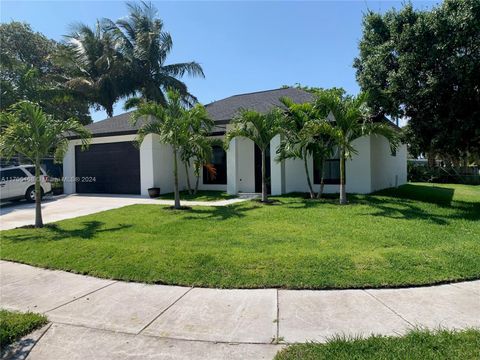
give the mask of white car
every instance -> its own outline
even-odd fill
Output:
[[[21,165],[19,166],[13,166],[2,168],[0,168],[0,201],[17,200],[25,198],[29,202],[35,202],[35,167],[32,165]],[[47,193],[51,192],[52,188],[49,178],[44,170],[41,169],[42,174],[40,177],[40,183],[42,190],[42,196]]]

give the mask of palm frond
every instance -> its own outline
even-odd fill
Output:
[[[178,77],[176,76],[182,77],[186,74],[192,76],[196,76],[205,77],[203,70],[200,64],[196,62],[190,62],[186,63],[179,63],[168,65],[163,66],[162,70],[168,75]]]

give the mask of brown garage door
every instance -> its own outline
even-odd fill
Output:
[[[140,194],[140,158],[139,149],[131,142],[115,142],[117,143],[93,144],[86,150],[82,152],[80,146],[75,147],[76,190],[77,193],[100,193],[123,194]]]

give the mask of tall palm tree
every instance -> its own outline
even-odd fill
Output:
[[[140,127],[137,137],[137,142],[142,143],[145,138],[148,134],[158,134],[161,143],[172,146],[174,170],[173,168],[174,184],[174,196],[175,198],[174,209],[181,209],[180,200],[178,174],[178,156],[181,149],[188,141],[188,125],[186,111],[185,107],[182,103],[180,93],[175,90],[167,90],[167,96],[165,105],[154,102],[145,102],[140,104],[132,116],[133,123],[137,123],[141,117],[145,123]]]
[[[281,142],[277,154],[277,160],[279,161],[291,158],[303,160],[305,172],[309,189],[310,198],[315,198],[315,192],[311,181],[308,163],[308,159],[313,158],[319,162],[320,174],[320,187],[316,197],[320,198],[323,192],[324,164],[325,160],[333,154],[334,148],[334,130],[332,126],[322,118],[313,103],[296,104],[290,99],[285,97],[280,100],[286,108],[284,112],[284,123]]]
[[[237,137],[244,137],[253,141],[259,148],[261,152],[262,164],[262,202],[268,202],[267,192],[266,169],[266,150],[273,138],[282,131],[282,120],[281,111],[277,108],[275,108],[266,113],[262,113],[252,110],[242,110],[232,121],[232,127],[227,133],[225,139],[225,145],[228,149],[231,140]]]
[[[363,136],[370,135],[375,135],[384,136],[390,143],[392,150],[397,149],[399,142],[399,137],[393,128],[385,123],[373,123],[366,101],[368,95],[364,92],[356,97],[348,97],[344,98],[335,94],[325,92],[318,95],[316,102],[316,106],[320,113],[324,114],[328,114],[333,121],[336,132],[336,141],[339,148],[340,156],[340,204],[347,204],[347,199],[345,185],[345,161],[358,152],[352,144],[355,140]]]
[[[129,69],[133,77],[133,86],[145,101],[154,101],[165,105],[167,101],[165,96],[167,89],[174,89],[179,92],[183,101],[190,105],[196,102],[196,98],[188,92],[187,85],[178,79],[185,75],[205,77],[202,68],[197,62],[190,62],[171,64],[164,64],[173,46],[172,36],[164,30],[163,21],[157,17],[157,11],[151,3],[142,2],[140,5],[136,3],[128,3],[129,13],[127,17],[114,22],[108,19],[103,20],[105,29],[113,36],[120,51],[129,64]],[[138,105],[138,101],[133,100],[126,103],[127,108]]]
[[[42,108],[37,104],[27,101],[21,101],[11,106],[8,111],[1,112],[0,116],[2,133],[0,140],[0,155],[8,159],[15,155],[20,154],[30,161],[35,165],[35,201],[36,205],[35,218],[35,228],[43,227],[43,223],[41,209],[40,164],[40,160],[54,151],[56,159],[62,159],[68,144],[67,135],[78,135],[82,142],[83,147],[87,146],[89,142],[90,134],[86,128],[81,125],[78,121],[72,118],[65,120],[59,120],[43,112]]]
[[[104,109],[109,117],[113,116],[113,106],[120,98],[133,93],[131,73],[121,53],[117,51],[114,37],[98,20],[94,29],[82,24],[72,25],[72,32],[66,36],[68,40],[67,45],[59,59],[72,75],[66,82],[68,88],[78,91],[93,105]]]

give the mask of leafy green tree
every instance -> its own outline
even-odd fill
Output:
[[[266,113],[262,113],[252,110],[242,110],[231,122],[232,128],[226,132],[225,145],[227,148],[232,140],[237,137],[243,137],[251,140],[258,146],[261,152],[262,166],[262,202],[268,202],[267,192],[266,169],[266,150],[273,138],[282,131],[282,120],[281,111],[277,108],[275,108]]]
[[[346,204],[347,200],[345,186],[345,161],[357,152],[353,144],[356,139],[366,135],[375,135],[384,136],[390,143],[392,150],[397,149],[399,138],[393,127],[383,122],[373,122],[366,100],[367,96],[363,93],[356,97],[345,97],[343,98],[332,93],[321,93],[316,100],[316,108],[323,114],[327,114],[333,121],[333,125],[335,129],[335,134],[336,144],[339,148],[340,162],[340,204]]]
[[[197,104],[194,107],[185,111],[185,115],[187,130],[187,136],[185,144],[182,145],[181,150],[181,156],[183,163],[184,161],[188,189],[189,193],[197,193],[198,189],[201,168],[209,162],[212,156],[212,147],[216,142],[208,137],[214,125],[214,121],[209,116],[204,106]],[[195,179],[195,186],[192,190],[189,177],[189,167],[192,162]]]
[[[400,11],[392,10],[382,14],[368,12],[363,18],[363,36],[359,46],[360,53],[354,64],[357,71],[357,79],[363,91],[370,92],[369,104],[376,113],[394,118],[405,117],[409,122],[410,144],[418,151],[429,154],[429,158],[434,162],[436,154],[453,156],[459,158],[480,153],[480,127],[477,122],[480,117],[480,2],[476,0],[446,0],[429,11],[414,9],[412,5],[407,3]]]
[[[59,58],[64,66],[68,68],[70,75],[66,83],[67,87],[81,93],[95,107],[104,109],[109,117],[113,117],[113,105],[121,98],[134,93],[132,74],[122,54],[118,51],[115,40],[110,31],[105,30],[98,20],[94,29],[82,24],[72,25],[72,32],[66,37],[68,41],[66,47]]]
[[[317,110],[313,103],[296,104],[290,98],[280,98],[286,109],[284,112],[284,120],[281,143],[277,151],[277,161],[281,161],[290,158],[303,160],[305,172],[309,189],[310,197],[315,199],[315,192],[311,181],[308,163],[308,159],[313,158],[319,162],[320,176],[320,187],[316,197],[320,198],[322,196],[324,187],[324,161],[334,153],[334,129]]]
[[[8,159],[17,154],[21,154],[35,165],[35,201],[36,205],[35,218],[35,228],[43,227],[43,223],[41,210],[40,163],[42,158],[54,152],[57,160],[62,158],[67,148],[68,142],[67,136],[73,134],[79,136],[82,142],[83,147],[87,146],[89,141],[90,135],[87,129],[82,126],[78,121],[72,118],[65,120],[61,120],[45,113],[39,105],[26,101],[22,101],[10,107],[8,111],[2,111],[0,115],[2,134],[0,141],[0,155]]]
[[[86,124],[91,122],[88,103],[84,98],[66,88],[65,83],[66,70],[55,61],[57,54],[62,45],[50,40],[40,33],[34,32],[28,24],[12,21],[13,22],[0,24],[0,42],[2,49],[0,56],[0,89],[1,93],[0,110],[5,110],[19,101],[26,100],[38,103],[46,112],[59,119],[67,120],[72,117],[78,118],[81,123]]]
[[[175,198],[174,209],[181,209],[179,189],[178,160],[182,147],[188,140],[188,133],[187,110],[182,102],[180,93],[175,90],[167,90],[167,96],[166,103],[162,105],[154,102],[147,102],[139,104],[137,109],[132,116],[132,122],[137,123],[141,117],[144,121],[138,132],[138,136],[137,141],[141,144],[148,134],[155,134],[159,136],[160,142],[171,146],[173,155],[174,196]]]
[[[154,101],[161,104],[166,104],[167,100],[165,96],[166,89],[174,89],[179,92],[183,101],[190,105],[196,102],[196,98],[188,92],[187,86],[180,80],[185,74],[204,77],[202,67],[196,62],[191,62],[171,64],[165,64],[167,58],[173,47],[172,35],[164,31],[163,21],[157,17],[157,11],[153,5],[142,2],[141,5],[134,3],[128,3],[129,15],[115,22],[107,19],[104,20],[105,27],[113,36],[120,51],[127,62],[133,79],[133,87],[145,101]],[[139,100],[134,98],[126,103],[126,107],[130,108],[138,105]]]

